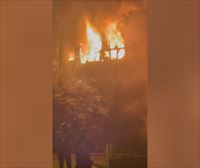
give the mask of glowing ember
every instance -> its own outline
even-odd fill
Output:
[[[72,50],[69,54],[68,59],[70,61],[74,61],[75,59],[75,54]]]

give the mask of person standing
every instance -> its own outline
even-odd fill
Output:
[[[76,156],[76,168],[91,168],[92,166],[91,153],[92,149],[92,145],[91,143],[88,139],[86,135],[86,130],[81,130],[81,134],[79,139],[77,143]]]
[[[67,168],[72,168],[71,163],[72,144],[71,140],[71,136],[67,123],[63,122],[65,123],[62,123],[58,131],[57,130],[58,144],[58,156],[59,164],[59,168],[64,168],[64,161],[66,161]]]

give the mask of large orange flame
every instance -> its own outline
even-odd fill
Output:
[[[86,22],[86,39],[85,43],[81,43],[80,49],[79,51],[80,59],[80,63],[83,64],[84,64],[88,62],[96,62],[100,61],[100,52],[102,49],[102,38],[100,34],[101,33],[98,33],[94,26],[92,26],[90,22],[87,19]],[[120,32],[117,28],[117,22],[110,22],[106,27],[104,33],[107,44],[110,49],[106,51],[103,52],[106,54],[103,56],[114,60],[115,59],[122,59],[125,55],[125,47],[124,40]],[[70,53],[72,54],[69,54],[69,61],[73,61],[75,57],[74,53]]]
[[[89,22],[90,21],[86,21],[86,34],[87,42],[86,49],[83,47],[81,47],[80,54],[80,59],[82,64],[86,63],[87,62],[91,62],[100,61],[100,52],[102,48],[102,40],[100,34],[96,31],[95,30]]]
[[[125,55],[125,51],[124,46],[125,48],[124,40],[121,34],[119,30],[118,32],[117,26],[117,22],[111,22],[107,27],[106,34],[106,38],[109,46],[111,50],[110,49],[110,53],[111,54],[107,53],[106,54],[107,57],[111,57],[111,59],[122,59]],[[119,50],[119,51],[117,50],[118,48]]]

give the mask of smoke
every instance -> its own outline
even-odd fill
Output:
[[[64,47],[70,48],[74,49],[72,48],[79,43],[80,37],[83,33],[84,27],[84,17],[88,17],[94,25],[98,27],[102,27],[104,20],[109,18],[112,19],[118,20],[123,22],[128,16],[137,11],[144,8],[144,3],[142,0],[130,1],[101,1],[97,0],[93,1],[69,1],[62,0],[58,1],[54,1],[54,20],[56,39],[58,39],[64,43]]]

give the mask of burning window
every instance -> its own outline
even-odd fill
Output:
[[[103,33],[102,35],[86,18],[85,24],[86,26],[86,30],[85,34],[86,38],[87,39],[85,43],[80,43],[80,46],[78,55],[80,58],[80,64],[84,64],[88,62],[95,62],[104,61],[104,59],[112,59],[110,60],[122,59],[125,55],[125,47],[124,40],[121,33],[118,29],[117,26],[117,22],[111,22],[106,26],[104,35]],[[70,61],[74,61],[75,57],[74,52],[71,52],[67,55],[69,55],[68,60]],[[106,44],[103,44],[103,38],[105,38]],[[103,45],[106,45],[106,50],[103,49]]]

